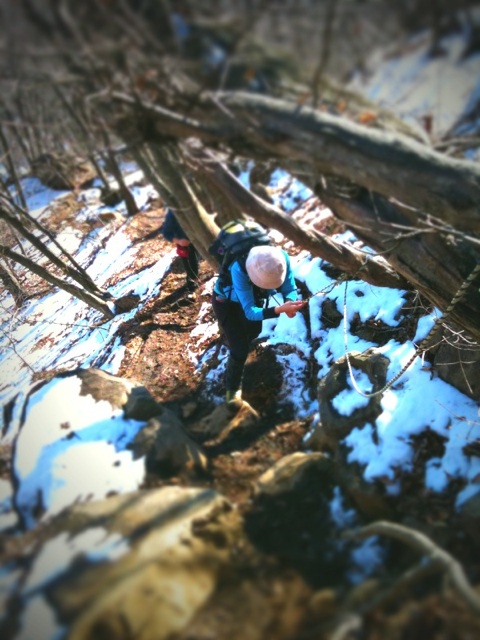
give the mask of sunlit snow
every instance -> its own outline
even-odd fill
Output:
[[[141,297],[137,308],[104,322],[100,313],[58,289],[42,298],[29,300],[17,311],[7,291],[0,292],[0,400],[4,409],[0,418],[1,444],[15,444],[13,471],[17,482],[16,507],[27,526],[33,526],[38,518],[38,506],[44,520],[76,501],[93,500],[111,493],[133,491],[143,482],[144,459],[133,460],[127,446],[144,423],[127,420],[106,402],[96,402],[89,396],[81,396],[78,377],[55,379],[28,397],[25,416],[21,413],[35,374],[57,369],[72,371],[78,367],[98,367],[115,375],[121,366],[124,348],[117,336],[119,326],[132,318],[148,301],[160,295],[163,280],[176,254],[172,251],[147,268],[122,278],[109,291],[116,297],[132,293]],[[408,364],[418,345],[433,327],[438,311],[420,319],[414,339],[401,344],[391,340],[381,347],[351,334],[349,328],[353,319],[378,320],[393,328],[401,321],[405,291],[375,287],[362,281],[338,284],[323,271],[324,262],[303,252],[292,259],[295,277],[309,290],[308,325],[303,315],[264,321],[261,337],[263,346],[289,345],[295,348],[277,356],[285,374],[281,393],[282,401],[295,407],[299,418],[311,418],[314,426],[319,418],[318,400],[305,389],[308,359],[314,359],[321,379],[345,352],[373,348],[390,360],[386,380],[390,380]],[[426,462],[425,491],[442,492],[454,478],[463,480],[464,486],[457,495],[457,506],[480,489],[480,458],[464,454],[465,443],[480,439],[479,405],[423,368],[418,356],[397,382],[382,395],[381,412],[374,424],[357,425],[344,440],[349,461],[362,464],[366,482],[381,478],[391,495],[402,491],[399,470],[408,471],[413,467],[413,437],[429,428],[444,439],[444,452]],[[353,86],[421,126],[425,116],[433,116],[433,133],[438,136],[450,129],[478,100],[478,54],[459,63],[460,42],[452,36],[444,40],[446,55],[437,59],[426,55],[427,43],[420,35],[410,52],[400,58],[390,57],[370,77],[357,76]],[[32,597],[27,605],[22,638],[35,637],[35,624],[42,624],[47,638],[60,631],[39,590],[75,553],[98,552],[98,559],[111,559],[125,550],[124,542],[97,530],[95,541],[60,537],[52,541],[59,554],[46,545],[31,572],[28,585]],[[85,239],[71,229],[63,229],[58,237],[100,287],[134,262],[137,250],[123,229],[112,235],[108,225],[92,231]],[[208,312],[212,280],[200,292],[204,300],[186,352],[178,356],[188,358],[200,369],[217,354],[219,365],[205,376],[214,387],[224,375],[226,348],[205,350],[218,328]],[[283,172],[276,170],[270,187],[273,200],[287,211],[296,211],[312,192]],[[356,388],[367,394],[372,390],[368,377],[355,369],[347,387],[332,400],[340,415],[350,415],[368,401]],[[24,183],[29,211],[40,220],[47,215],[49,204],[68,194],[44,188],[37,179],[29,178]],[[381,554],[374,538],[356,548],[351,580],[361,579],[361,569],[381,563]],[[0,530],[9,530],[16,519],[12,506],[13,490],[9,482],[0,481]],[[84,218],[106,210],[98,201],[99,190],[94,187],[78,196]],[[139,187],[141,173],[132,165],[129,178],[138,206],[147,207],[153,191],[151,186]],[[326,328],[321,321],[321,305],[327,298],[345,319],[337,328]],[[344,511],[339,492],[331,504],[333,519],[352,524],[355,514]],[[338,238],[346,242],[355,240],[351,233]],[[247,170],[239,177],[248,186]],[[125,212],[124,205],[107,211]],[[5,597],[1,574],[0,597]],[[102,249],[95,255],[93,248],[101,245]]]

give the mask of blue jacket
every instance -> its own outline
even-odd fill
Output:
[[[251,321],[256,321],[276,317],[276,315],[272,308],[264,308],[259,306],[255,299],[254,287],[247,274],[238,261],[234,261],[229,267],[231,275],[232,285],[228,285],[223,288],[219,278],[214,285],[214,293],[218,296],[234,302],[240,303],[247,319]],[[293,301],[297,299],[297,292],[290,261],[288,254],[282,250],[285,256],[287,268],[285,280],[277,290],[263,290],[268,297],[273,295],[277,292],[281,293],[284,301]]]
[[[189,239],[185,233],[178,222],[172,210],[168,209],[163,223],[160,228],[159,231],[167,241],[172,242],[174,238],[183,239]]]

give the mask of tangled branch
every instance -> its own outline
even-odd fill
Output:
[[[362,539],[376,535],[382,535],[399,540],[421,553],[427,555],[430,561],[436,566],[446,572],[453,586],[466,603],[475,614],[480,615],[480,597],[469,582],[460,563],[447,552],[434,543],[429,537],[417,530],[399,524],[386,521],[378,521],[359,529],[345,532],[344,537],[348,539]]]

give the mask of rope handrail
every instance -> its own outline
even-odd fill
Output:
[[[347,314],[347,295],[348,281],[345,281],[345,286],[343,310],[344,340],[345,354],[348,369],[352,385],[355,391],[364,397],[371,398],[380,395],[393,386],[398,379],[405,373],[419,355],[428,350],[428,346],[439,329],[450,315],[455,307],[465,296],[466,291],[468,287],[475,279],[480,272],[480,263],[477,263],[473,270],[460,286],[446,310],[443,316],[437,317],[431,330],[427,336],[421,341],[408,361],[397,374],[380,389],[370,393],[362,391],[358,386],[355,380],[349,354],[348,347]]]

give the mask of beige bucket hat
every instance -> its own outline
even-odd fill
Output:
[[[257,246],[250,249],[246,262],[246,270],[251,281],[257,286],[263,289],[276,289],[282,285],[286,276],[287,266],[285,256],[283,252],[280,248],[271,246]]]

